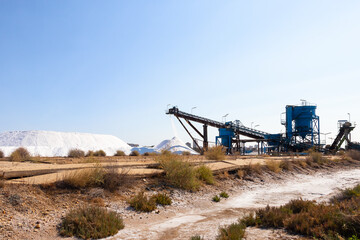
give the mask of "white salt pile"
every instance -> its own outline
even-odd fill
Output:
[[[117,137],[110,135],[106,135],[83,133],[79,133],[44,131],[12,131],[8,132],[0,133],[0,149],[4,152],[5,156],[9,156],[17,147],[24,147],[34,156],[38,155],[46,157],[63,156],[67,156],[70,149],[78,148],[86,152],[90,150],[94,151],[99,150],[104,150],[108,156],[113,156],[117,150],[123,151],[128,155],[131,151],[131,147],[126,143]]]
[[[155,147],[156,151],[161,152],[162,150],[166,150],[170,151],[174,153],[180,154],[185,151],[187,151],[191,153],[192,154],[198,154],[198,153],[186,145],[182,140],[177,137],[173,137],[172,139],[163,141]]]

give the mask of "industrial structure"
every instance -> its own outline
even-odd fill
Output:
[[[326,148],[320,142],[320,125],[319,116],[315,115],[317,106],[304,101],[299,105],[286,105],[286,112],[282,113],[281,124],[285,126],[285,134],[272,134],[244,126],[239,120],[224,122],[220,122],[191,114],[181,111],[176,107],[169,108],[166,113],[173,115],[177,118],[186,131],[192,139],[196,146],[202,153],[208,149],[208,126],[218,128],[219,134],[215,139],[216,145],[221,145],[226,148],[227,155],[237,152],[245,155],[245,143],[254,142],[258,144],[258,153],[285,152],[301,152],[313,148],[319,151],[335,152],[339,150],[343,142],[346,141],[348,147],[353,149],[360,148],[360,144],[352,143],[348,134],[356,127],[349,122],[345,121],[339,128],[339,133],[337,137],[330,147]],[[184,119],[187,124],[202,138],[203,146],[201,147],[185,125],[181,119]],[[203,124],[202,131],[198,129],[194,126],[193,122]],[[244,140],[241,136],[247,137]]]

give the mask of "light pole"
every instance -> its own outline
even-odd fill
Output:
[[[192,111],[198,107],[195,107],[197,106],[191,108],[191,114],[194,112]]]
[[[228,113],[226,114],[222,117],[224,122],[226,122],[226,117],[230,114]]]

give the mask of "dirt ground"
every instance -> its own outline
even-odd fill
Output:
[[[164,185],[161,177],[138,178],[134,179],[128,184],[115,193],[111,193],[99,188],[76,190],[61,188],[55,184],[51,184],[44,186],[39,185],[6,183],[0,190],[0,239],[73,239],[60,237],[57,229],[63,216],[71,209],[86,204],[92,204],[96,202],[101,204],[120,213],[124,217],[125,228],[109,239],[188,239],[192,236],[197,235],[203,236],[207,239],[214,239],[217,234],[218,227],[231,223],[250,211],[268,204],[273,205],[282,204],[293,198],[304,198],[325,201],[336,193],[339,188],[349,187],[360,182],[360,163],[355,161],[348,161],[309,168],[297,168],[290,172],[286,171],[277,174],[267,170],[261,174],[254,174],[241,180],[235,173],[217,175],[217,184],[214,186],[204,185],[200,191],[193,193],[168,187]],[[131,209],[125,201],[141,190],[145,190],[150,195],[159,192],[167,192],[173,200],[173,205],[166,207],[159,207],[159,211],[148,213],[138,213]],[[280,230],[250,228],[246,229],[246,239],[298,239],[302,236],[292,236]],[[229,193],[230,197],[218,203],[211,202],[212,197],[224,190]]]

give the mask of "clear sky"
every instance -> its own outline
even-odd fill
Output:
[[[211,1],[207,0],[167,1],[72,1],[0,0],[0,132],[14,130],[45,130],[98,133],[115,135],[127,142],[151,145],[174,136],[170,117],[164,114],[168,104],[176,105],[182,110],[190,112],[192,107],[197,107],[192,113],[220,121],[223,115],[228,114],[227,120],[239,119],[247,126],[259,124],[258,129],[272,133],[285,132],[280,123],[280,115],[288,104],[299,104],[302,98],[317,104],[322,133],[330,132],[333,138],[337,132],[337,119],[348,119],[349,112],[352,120],[360,123],[360,0],[288,1]],[[180,137],[186,142],[190,139],[177,121],[173,119]],[[354,131],[353,139],[360,141],[360,127]],[[212,141],[217,131],[211,130]]]

